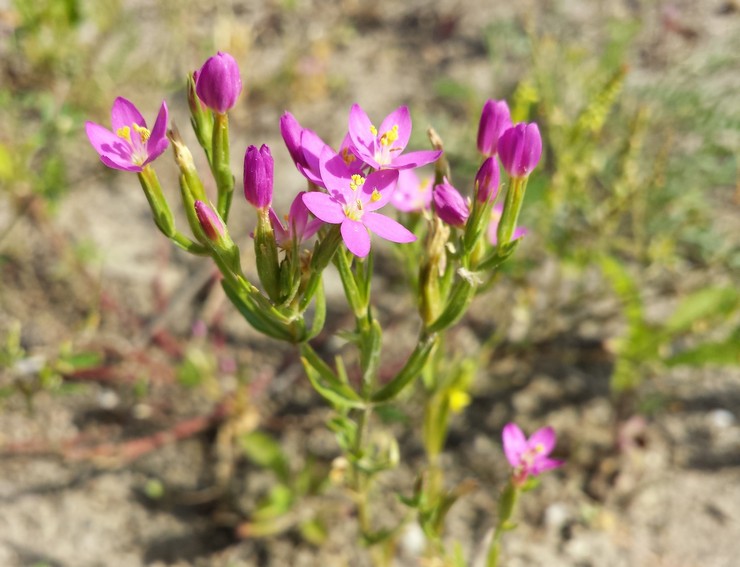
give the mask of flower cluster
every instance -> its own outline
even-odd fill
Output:
[[[211,200],[188,147],[173,124],[168,130],[168,109],[163,101],[151,131],[137,107],[121,96],[112,103],[111,129],[87,121],[87,136],[105,166],[137,173],[158,229],[189,253],[210,257],[219,270],[224,293],[253,328],[267,336],[298,345],[304,370],[313,388],[342,414],[333,424],[346,464],[353,469],[348,478],[356,500],[364,540],[375,538],[367,508],[372,477],[395,463],[397,449],[380,445],[367,433],[371,409],[399,398],[400,393],[420,378],[426,391],[422,437],[430,463],[435,463],[447,437],[450,412],[458,411],[470,401],[468,390],[476,371],[475,361],[444,361],[444,333],[464,316],[474,297],[491,283],[497,269],[510,257],[526,230],[516,226],[527,183],[542,154],[542,141],[536,123],[513,124],[506,101],[486,101],[480,119],[476,146],[483,156],[468,199],[455,187],[441,138],[430,128],[431,150],[407,151],[413,128],[409,109],[402,105],[375,124],[358,103],[350,106],[346,133],[336,148],[285,111],[279,125],[288,153],[308,186],[294,196],[288,214],[282,217],[273,206],[275,191],[275,161],[268,145],[249,145],[244,152],[242,183],[244,197],[257,217],[252,236],[257,285],[253,284],[251,272],[242,270],[242,252],[228,233],[229,214],[236,183],[230,163],[229,116],[243,90],[239,66],[230,54],[219,52],[188,75],[187,93],[190,121],[215,183],[215,198]],[[404,245],[398,251],[409,273],[407,280],[415,296],[420,322],[417,340],[405,363],[390,377],[380,376],[384,333],[370,298],[374,264],[370,255],[373,236]],[[528,438],[511,422],[503,430],[504,453],[514,470],[499,507],[500,530],[493,536],[487,564],[495,566],[501,531],[508,528],[518,493],[526,491],[531,477],[563,464],[549,457],[557,441],[551,427],[541,429]],[[343,335],[358,350],[351,369],[361,380],[351,381],[341,354],[332,368],[313,348],[310,342],[324,329],[327,303],[323,287],[323,271],[334,262],[356,327]],[[404,503],[417,507],[425,535],[442,542],[441,524],[459,489],[447,493],[440,468],[432,481],[419,483],[415,496]],[[179,189],[191,237],[180,232],[152,164],[171,145],[179,174]],[[416,171],[426,165],[435,172],[429,179]],[[302,245],[313,236],[317,239],[311,248]],[[386,204],[399,213],[387,214]],[[501,167],[507,176],[503,185]]]
[[[500,162],[511,181],[512,186],[507,193],[507,204],[496,204],[490,214],[488,230],[489,242],[496,247],[501,242],[504,246],[522,237],[527,230],[515,227],[523,196],[523,189],[527,179],[539,162],[542,152],[542,143],[538,127],[535,123],[512,124],[510,111],[505,101],[488,100],[484,105],[479,123],[477,142],[478,150],[486,157],[475,176],[474,193],[477,210],[484,209],[496,200],[501,186]],[[465,228],[470,217],[472,222],[480,222],[480,215],[473,215],[471,203],[445,178],[434,186],[432,199],[436,214],[445,222],[454,227]],[[507,226],[502,231],[505,238],[498,238],[499,224],[503,217]]]

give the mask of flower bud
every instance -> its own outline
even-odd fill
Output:
[[[222,240],[226,235],[226,230],[222,221],[216,212],[203,201],[196,200],[194,204],[194,208],[201,227],[204,233],[209,240],[215,244]]]
[[[303,153],[303,149],[301,143],[301,136],[304,129],[296,119],[290,112],[286,111],[280,118],[280,131],[290,155],[295,164],[299,166],[307,166]]]
[[[483,203],[495,200],[498,194],[500,183],[500,172],[498,163],[495,157],[489,157],[483,163],[477,173],[475,178],[476,198],[478,202]]]
[[[527,178],[539,162],[542,152],[542,141],[537,124],[533,123],[520,123],[505,131],[501,136],[498,146],[499,156],[504,168],[511,178]]]
[[[512,126],[509,108],[506,101],[487,100],[484,105],[479,125],[477,141],[477,145],[480,152],[487,156],[496,156],[498,141],[502,133]]]
[[[433,200],[436,215],[443,221],[452,226],[460,227],[464,226],[470,213],[467,203],[461,194],[444,178],[443,183],[435,186],[433,192]]]
[[[244,193],[246,198],[252,205],[258,209],[264,209],[270,206],[272,201],[274,173],[274,162],[270,152],[269,147],[263,144],[259,150],[254,146],[249,146],[245,154],[244,163]]]
[[[242,84],[238,65],[235,59],[228,53],[219,52],[214,56],[210,57],[196,73],[196,94],[204,104],[216,112],[224,114],[234,106],[242,88]]]

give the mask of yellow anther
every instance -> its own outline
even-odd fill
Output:
[[[370,127],[370,131],[373,136],[377,136],[378,132],[375,126],[371,124]]]
[[[398,125],[394,125],[391,130],[387,131],[381,136],[380,141],[381,145],[388,146],[397,140],[399,136],[398,133],[398,129],[399,129]]]
[[[358,174],[353,174],[350,180],[350,187],[352,191],[355,191],[365,183],[365,178]]]
[[[370,198],[371,201],[376,202],[381,199],[381,195],[376,188],[374,188]]]
[[[124,126],[117,129],[116,133],[119,137],[131,142],[131,130],[129,126]]]
[[[146,143],[149,138],[151,133],[147,128],[137,125],[139,124],[133,123],[133,128],[139,135],[142,143]]]
[[[544,444],[539,443],[534,447],[535,453],[544,453],[545,449],[543,445]]]

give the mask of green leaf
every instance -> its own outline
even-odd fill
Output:
[[[740,329],[724,341],[706,343],[675,355],[669,358],[666,362],[669,366],[685,365],[694,366],[714,365],[723,366],[730,366],[740,364]]]
[[[273,471],[283,483],[288,483],[290,479],[290,471],[288,461],[279,444],[271,436],[259,431],[253,431],[239,437],[239,441],[242,448],[249,460],[262,467],[267,468]]]
[[[720,288],[709,288],[700,290],[689,295],[683,299],[665,325],[665,330],[670,333],[689,331],[697,321],[720,316],[724,316],[737,308],[740,301],[740,293],[733,288],[724,287]]]

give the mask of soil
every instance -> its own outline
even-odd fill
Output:
[[[295,350],[260,337],[229,307],[207,263],[172,247],[157,233],[135,179],[102,168],[81,132],[70,152],[73,185],[53,215],[32,201],[19,217],[5,193],[0,208],[0,337],[18,321],[27,358],[0,377],[0,385],[35,391],[30,405],[20,393],[0,401],[0,566],[369,566],[366,551],[355,545],[357,530],[350,501],[337,485],[302,500],[285,531],[265,539],[248,533],[249,514],[275,478],[240,455],[237,438],[258,427],[279,439],[295,472],[313,466],[326,475],[339,451],[325,424],[332,413],[307,385]],[[740,553],[740,369],[667,370],[645,382],[634,398],[617,403],[608,390],[614,358],[609,345],[625,329],[618,302],[596,269],[575,273],[525,245],[522,255],[538,261],[522,278],[507,278],[481,299],[450,338],[458,352],[472,351],[495,332],[502,334],[491,363],[476,378],[473,403],[454,420],[443,458],[449,486],[473,478],[478,487],[451,509],[448,538],[459,541],[470,565],[481,565],[498,494],[509,472],[499,443],[503,424],[515,419],[527,432],[551,424],[559,434],[557,454],[567,466],[543,477],[540,488],[522,499],[518,528],[505,536],[503,558],[506,566],[651,567],[736,567]],[[480,2],[473,0],[378,2],[303,0],[292,2],[232,2],[227,6],[137,0],[123,9],[138,43],[124,63],[121,78],[144,63],[157,78],[110,79],[150,117],[166,94],[173,118],[184,131],[188,114],[179,79],[202,60],[201,46],[212,38],[241,61],[246,94],[231,116],[233,163],[238,170],[242,148],[251,143],[282,147],[277,124],[285,107],[328,140],[340,141],[350,104],[358,100],[371,116],[381,117],[400,104],[410,104],[419,133],[428,120],[442,133],[460,117],[460,109],[442,99],[433,86],[442,77],[466,83],[480,100],[508,95],[521,69],[493,68],[484,35],[491,23],[528,21],[581,35],[585,46],[595,46],[610,18],[642,20],[629,81],[655,84],[683,58],[715,52],[740,32],[740,13],[735,3],[678,1],[669,7],[694,34],[674,33],[665,26],[664,7],[650,2]],[[413,304],[393,294],[399,275],[386,268],[374,284],[387,340],[387,365],[403,359],[413,332]],[[413,489],[413,467],[424,462],[418,441],[402,435],[403,465],[381,481],[380,494]],[[59,366],[50,387],[38,388],[38,368],[59,359],[66,349],[100,355],[92,370]],[[302,184],[285,151],[274,150],[278,182],[277,205],[285,207]],[[411,524],[401,538],[395,564],[417,566],[420,535]],[[327,276],[331,329],[349,325],[337,279]],[[247,243],[253,220],[247,205],[237,200],[229,223],[236,241]],[[326,542],[316,547],[298,533],[300,518],[327,517]],[[676,275],[664,272],[645,293],[655,299],[656,319],[671,311],[666,282]],[[198,387],[182,387],[184,357],[199,361],[206,377]],[[175,173],[167,165],[159,168],[168,195],[176,203]],[[696,287],[711,283],[714,272],[689,272],[683,276]],[[319,338],[318,344],[328,355],[341,349],[340,343]],[[122,48],[113,37],[101,49],[101,58]],[[390,515],[404,513],[400,503],[388,497]],[[85,245],[98,251],[93,259],[80,255]],[[418,419],[418,407],[410,403],[407,418]],[[253,252],[244,244],[244,264],[248,266]],[[465,130],[473,150],[474,124]]]

